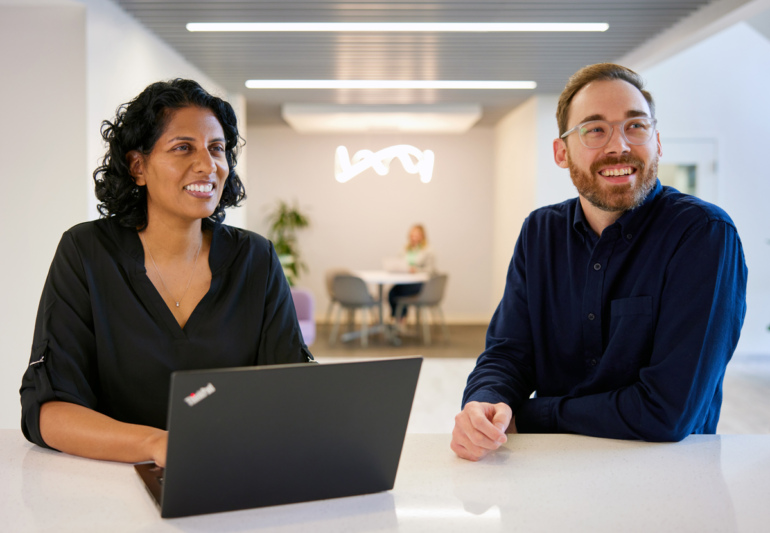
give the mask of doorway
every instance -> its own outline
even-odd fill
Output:
[[[659,161],[658,176],[662,184],[673,187],[683,193],[690,194],[712,203],[718,203],[717,156],[717,140],[712,138],[673,138],[663,140],[663,155]]]

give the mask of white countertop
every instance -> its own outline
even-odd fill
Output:
[[[27,443],[17,430],[0,430],[0,513],[3,531],[109,532],[138,531],[244,532],[326,532],[369,531],[388,532],[587,531],[598,532],[719,531],[770,531],[770,435],[691,436],[680,443],[657,444],[600,439],[568,435],[512,435],[505,447],[477,464],[457,459],[449,448],[449,435],[408,433],[394,490],[387,493],[169,520],[162,520],[132,466],[77,458],[39,448]]]

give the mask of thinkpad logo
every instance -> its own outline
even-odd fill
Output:
[[[195,392],[191,394],[184,398],[184,400],[188,405],[192,407],[212,394],[217,391],[216,390],[212,383],[208,383],[206,386],[202,387]]]

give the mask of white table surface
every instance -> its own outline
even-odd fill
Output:
[[[384,270],[353,270],[353,274],[361,278],[367,283],[383,285],[396,284],[421,283],[430,280],[429,273],[419,272],[412,273],[408,272],[391,272]]]
[[[39,448],[26,442],[17,430],[0,430],[0,513],[3,531],[107,532],[140,531],[243,532],[346,532],[350,531],[407,532],[587,531],[600,532],[637,531],[641,532],[770,531],[770,435],[691,436],[680,443],[658,444],[610,440],[568,435],[515,435],[502,449],[477,464],[460,460],[450,451],[448,434],[408,434],[394,490],[379,494],[166,520],[162,519],[131,465],[82,459]]]

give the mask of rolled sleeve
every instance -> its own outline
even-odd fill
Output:
[[[50,268],[40,301],[33,340],[33,345],[29,366],[23,377],[20,391],[22,410],[22,431],[27,439],[39,445],[47,447],[40,434],[39,425],[39,412],[42,404],[56,399],[96,409],[97,399],[93,388],[97,382],[94,356],[95,345],[88,287],[79,254],[71,234],[65,233],[60,242]]]

